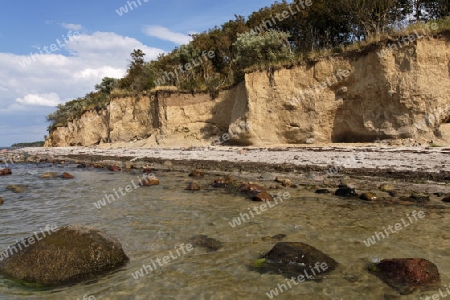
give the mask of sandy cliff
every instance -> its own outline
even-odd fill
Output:
[[[99,112],[87,112],[78,120],[71,122],[65,127],[56,128],[46,142],[47,146],[94,145],[108,143],[119,145],[132,142],[137,146],[193,146],[230,141],[235,144],[261,146],[279,144],[323,143],[334,142],[373,142],[377,140],[409,138],[422,141],[448,142],[448,130],[450,118],[450,41],[446,38],[425,38],[399,50],[380,52],[389,45],[375,46],[361,53],[330,57],[313,63],[276,71],[272,74],[261,72],[247,74],[244,81],[230,89],[222,91],[213,101],[208,94],[188,94],[161,90],[147,95],[112,99],[107,109]]]

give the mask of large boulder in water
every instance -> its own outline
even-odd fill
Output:
[[[7,259],[4,252],[0,266],[0,273],[8,277],[27,283],[55,286],[82,281],[125,265],[129,259],[124,252],[119,241],[95,229],[81,226],[69,226],[56,230],[42,231],[17,243],[6,251]]]
[[[369,264],[369,271],[385,282],[387,284],[397,290],[401,294],[410,294],[418,290],[427,290],[437,288],[440,283],[440,276],[437,266],[433,263],[425,259],[417,258],[399,258],[395,259],[385,259],[377,263]]]
[[[278,272],[283,272],[287,277],[300,275],[305,280],[312,280],[316,275],[320,275],[334,270],[339,264],[332,258],[314,247],[304,243],[298,242],[278,242],[268,253],[263,256],[263,259],[258,261],[258,267],[265,271],[280,273]]]

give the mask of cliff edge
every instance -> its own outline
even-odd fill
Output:
[[[450,143],[450,40],[443,37],[426,37],[394,51],[392,45],[387,42],[371,46],[363,51],[334,56],[290,68],[246,74],[244,81],[229,89],[221,91],[216,99],[212,100],[208,94],[190,94],[160,89],[144,95],[112,98],[109,105],[103,110],[85,112],[80,119],[69,122],[67,126],[54,128],[46,142],[47,147],[80,146],[90,146],[102,144],[121,145],[132,143],[140,147],[165,147],[198,146],[223,144],[265,146],[279,144],[299,144],[360,142],[372,142],[383,140],[411,139],[425,142]]]

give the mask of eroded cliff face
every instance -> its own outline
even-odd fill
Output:
[[[160,91],[144,96],[112,99],[108,108],[101,112],[86,112],[81,119],[53,131],[47,141],[47,146],[92,145],[111,142],[117,144],[131,142],[143,147],[164,146],[172,147],[206,145],[228,142],[244,145],[264,146],[278,144],[324,143],[339,142],[373,142],[378,140],[411,138],[419,141],[442,140],[448,139],[448,122],[450,118],[450,43],[447,38],[418,40],[415,44],[394,51],[380,52],[380,46],[364,53],[332,57],[302,66],[279,70],[273,73],[257,72],[246,75],[245,81],[230,89],[222,91],[213,101],[208,94],[188,94]]]

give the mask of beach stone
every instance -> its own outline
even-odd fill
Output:
[[[159,185],[160,183],[159,179],[153,176],[154,177],[148,177],[142,180],[142,184],[140,183],[141,186],[152,186]]]
[[[450,195],[447,196],[442,199],[443,202],[450,203]]]
[[[400,199],[404,201],[410,201],[419,203],[428,202],[430,201],[430,199],[428,195],[421,194],[417,193],[412,193],[408,198],[406,197],[401,197]]]
[[[15,279],[19,281],[50,286],[56,286],[76,283],[93,278],[105,272],[113,270],[126,264],[129,259],[124,252],[118,240],[96,229],[80,226],[71,225],[62,228],[40,232],[26,239],[28,242],[26,247],[22,244],[20,248],[16,246],[19,251],[0,262],[0,273],[7,277]],[[33,245],[30,240],[34,240]]]
[[[361,194],[360,198],[361,200],[370,201],[377,201],[378,199],[377,195],[374,193],[369,192]]]
[[[265,258],[264,268],[268,271],[279,273],[298,274],[306,274],[313,275],[311,269],[317,264],[326,264],[327,268],[323,271],[321,270],[320,274],[329,272],[335,269],[339,265],[334,259],[312,246],[301,242],[279,242],[266,254],[262,256]],[[319,273],[316,269],[316,274]]]
[[[341,197],[353,197],[357,195],[354,189],[349,187],[338,187],[340,188],[335,191],[335,195]]]
[[[290,187],[292,184],[291,180],[287,178],[276,177],[275,181],[282,184],[282,186],[286,187]]]
[[[231,186],[231,181],[227,179],[216,179],[215,181],[214,179],[213,187],[218,188],[227,188],[230,184]]]
[[[0,169],[0,176],[11,175],[12,173],[11,169],[7,168],[3,168],[5,169]]]
[[[202,177],[206,174],[204,172],[197,169],[196,169],[192,171],[191,172],[189,175],[189,176],[194,177]]]
[[[327,189],[317,189],[315,192],[315,193],[320,194],[327,194],[331,192]]]
[[[9,185],[5,188],[8,190],[10,190],[15,193],[21,193],[27,190],[28,188],[28,186],[26,185],[20,184],[18,185]]]
[[[60,176],[64,179],[74,179],[74,176],[69,173],[65,172]]]
[[[121,171],[121,168],[117,166],[111,166],[110,165],[109,170],[113,172],[117,172]]]
[[[381,191],[389,193],[389,192],[393,192],[394,190],[395,189],[393,185],[389,184],[382,184],[379,188]]]
[[[197,235],[192,237],[189,241],[192,245],[201,247],[205,248],[210,252],[216,251],[223,247],[223,243],[215,239],[207,237],[206,235]]]
[[[419,289],[428,289],[437,287],[440,283],[440,275],[437,266],[433,263],[425,259],[417,258],[396,258],[392,259],[385,259],[378,263],[369,264],[369,271],[380,279],[403,295],[412,293]]]
[[[240,187],[239,189],[241,193],[259,193],[261,192],[266,190],[261,186],[257,184],[249,183],[243,183]]]
[[[196,183],[189,183],[189,184],[186,189],[187,190],[193,191],[197,191],[201,189],[200,185]]]
[[[262,191],[262,192],[255,194],[252,198],[253,201],[272,201],[274,200],[272,196],[265,191]]]
[[[60,174],[56,172],[48,172],[44,173],[44,174],[40,176],[40,178],[45,179],[60,177]]]

